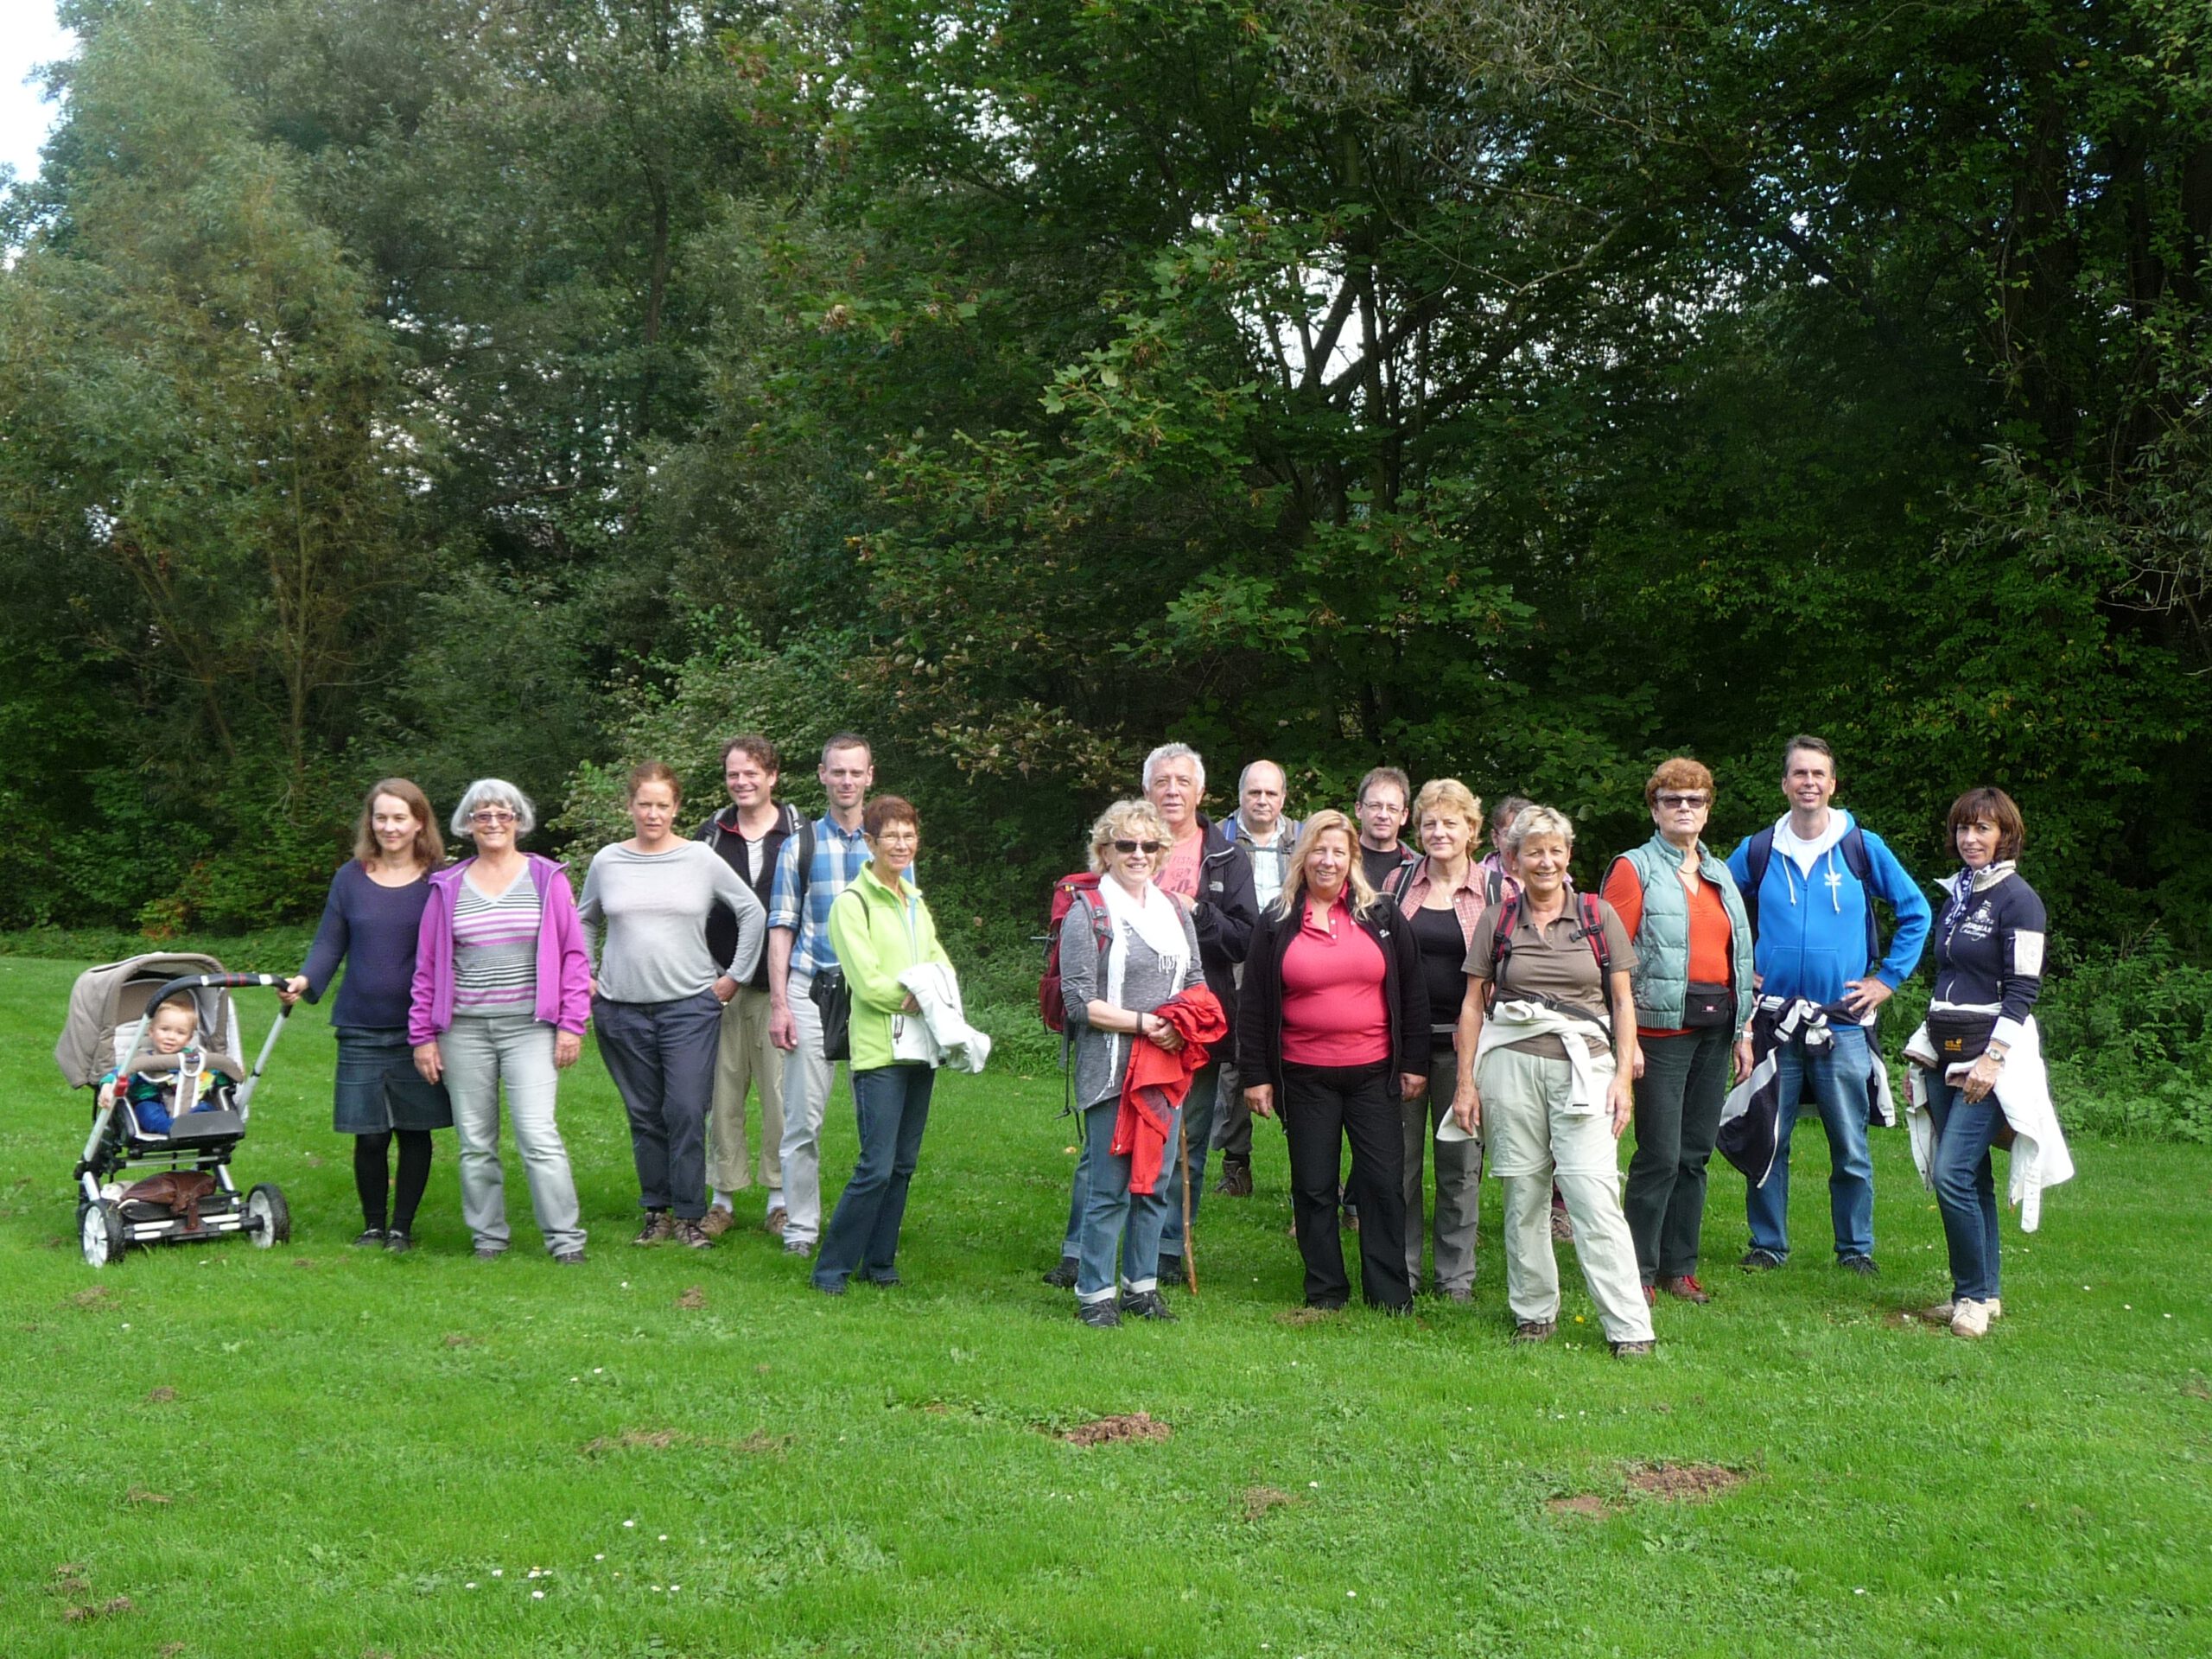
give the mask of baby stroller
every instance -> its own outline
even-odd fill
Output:
[[[194,1242],[243,1232],[262,1249],[289,1238],[289,1208],[278,1186],[263,1182],[242,1196],[230,1175],[230,1155],[245,1134],[252,1092],[289,1012],[280,1010],[250,1074],[239,1065],[240,1028],[229,992],[245,987],[280,988],[285,982],[276,976],[229,973],[211,956],[161,952],[91,969],[78,978],[54,1057],[70,1086],[96,1088],[111,1068],[126,1081],[145,1063],[162,1059],[143,1045],[152,1010],[172,996],[189,992],[197,1009],[200,1058],[211,1079],[202,1110],[181,1101],[167,1135],[149,1132],[123,1087],[110,1105],[99,1109],[77,1169],[79,1232],[84,1260],[95,1268],[118,1260],[133,1245]],[[136,1183],[154,1191],[135,1194],[124,1173],[134,1166],[151,1166],[171,1179]]]

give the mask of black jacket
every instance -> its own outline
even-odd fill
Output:
[[[747,881],[766,911],[769,903],[776,865],[784,842],[799,829],[803,821],[793,805],[779,804],[777,820],[762,836],[760,870]],[[705,821],[695,833],[694,839],[709,844],[742,879],[747,876],[739,860],[742,840],[736,830],[737,808],[731,804]],[[711,909],[705,925],[708,948],[717,962],[728,962],[734,953],[738,935],[736,918],[728,907],[717,902]],[[748,985],[758,991],[767,989],[767,959],[764,949],[760,963]]]
[[[1253,930],[1240,998],[1235,1050],[1241,1085],[1249,1087],[1265,1082],[1281,1091],[1282,1085],[1282,962],[1301,922],[1271,905]],[[1428,1071],[1432,1037],[1428,995],[1420,966],[1418,945],[1413,928],[1389,900],[1379,898],[1371,911],[1355,914],[1355,920],[1380,947],[1385,962],[1384,1001],[1392,1015],[1393,1071],[1426,1075]]]
[[[1205,842],[1192,918],[1206,982],[1220,1004],[1231,1029],[1218,1052],[1233,1052],[1237,1012],[1236,966],[1244,962],[1259,912],[1251,864],[1224,832],[1201,814],[1198,821]]]

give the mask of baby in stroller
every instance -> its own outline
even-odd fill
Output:
[[[171,996],[151,1013],[141,1058],[156,1064],[143,1065],[126,1078],[111,1070],[100,1079],[99,1103],[104,1109],[114,1103],[119,1091],[128,1102],[139,1134],[147,1137],[168,1135],[175,1116],[217,1109],[219,1103],[209,1097],[209,1090],[219,1080],[226,1084],[236,1082],[207,1067],[203,1052],[197,1046],[199,1016],[194,998],[189,993]]]

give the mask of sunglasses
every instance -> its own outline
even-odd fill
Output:
[[[1111,844],[1116,851],[1124,855],[1140,853],[1149,855],[1156,854],[1165,847],[1165,842],[1149,840],[1116,839]]]
[[[1686,793],[1660,792],[1656,798],[1657,804],[1662,809],[1696,808],[1706,806],[1708,798],[1704,793]]]

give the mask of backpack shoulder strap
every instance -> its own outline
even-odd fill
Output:
[[[1756,937],[1758,926],[1759,893],[1772,855],[1775,835],[1773,824],[1768,824],[1754,833],[1745,844],[1747,878],[1742,887],[1741,896],[1751,931]]]
[[[1609,943],[1606,938],[1598,899],[1592,895],[1577,893],[1584,939],[1590,944],[1599,972],[1601,989],[1611,972],[1612,965]]]
[[[1840,840],[1838,847],[1846,865],[1862,887],[1866,909],[1867,965],[1870,969],[1882,958],[1880,934],[1874,910],[1874,893],[1872,861],[1862,830],[1855,822]]]
[[[1393,906],[1402,909],[1404,898],[1412,887],[1421,866],[1421,860],[1415,859],[1402,863],[1386,885],[1385,895]]]
[[[802,817],[797,834],[799,843],[798,870],[797,896],[802,906],[810,887],[812,868],[816,849],[815,827],[811,820]]]

